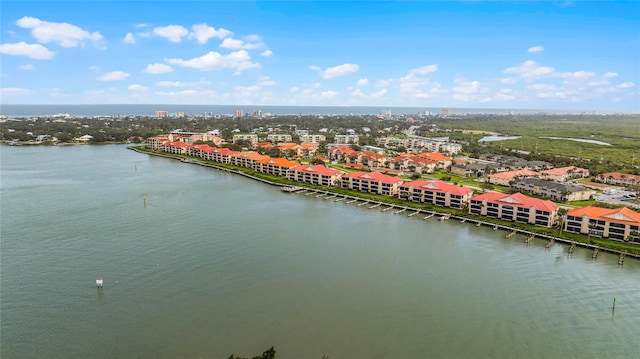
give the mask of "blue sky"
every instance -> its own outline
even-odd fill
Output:
[[[640,111],[640,1],[549,1],[507,2],[475,1],[384,1],[332,2],[220,1],[96,1],[76,2],[1,1],[0,6],[0,84],[3,104],[166,104],[460,107],[478,108]]]

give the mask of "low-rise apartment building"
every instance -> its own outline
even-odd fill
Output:
[[[292,140],[292,136],[289,134],[271,134],[267,135],[267,140],[273,142],[273,143],[282,142],[291,142]]]
[[[314,143],[318,143],[325,142],[326,140],[326,136],[318,134],[314,135],[304,134],[306,135],[300,135],[299,138],[300,142]]]
[[[509,186],[511,181],[523,177],[536,177],[539,175],[537,172],[526,169],[521,170],[510,171],[491,174],[487,175],[487,182],[492,184],[505,186]]]
[[[610,172],[608,173],[599,174],[596,178],[596,181],[613,185],[617,185],[628,186],[636,185],[640,183],[640,176],[636,175],[628,174],[617,172]]]
[[[285,158],[273,158],[267,157],[267,158],[255,161],[255,169],[259,172],[267,174],[285,177],[287,176],[287,173],[290,168],[300,165],[300,163],[292,161]]]
[[[628,240],[640,242],[640,213],[634,211],[626,207],[613,209],[587,206],[589,207],[576,208],[571,209],[567,212],[567,216],[564,227],[565,231],[590,235],[618,240]]]
[[[347,189],[384,195],[389,196],[397,196],[399,187],[403,182],[402,178],[387,175],[377,172],[354,172],[352,173],[344,174],[341,179],[341,187]]]
[[[255,146],[258,142],[258,135],[252,134],[235,134],[237,135],[233,135],[232,141],[234,144],[239,142],[240,141],[246,141],[250,142],[252,146]]]
[[[523,193],[533,194],[542,197],[551,199],[552,201],[561,202],[565,202],[585,200],[589,200],[595,191],[586,188],[581,186],[564,184],[564,183],[549,181],[531,177],[532,178],[519,178],[511,182],[511,188]]]
[[[294,181],[324,186],[330,186],[338,184],[343,173],[339,170],[328,168],[322,165],[298,165],[290,168],[287,174],[287,179]]]
[[[473,196],[470,201],[469,212],[473,214],[492,217],[507,220],[530,224],[547,227],[551,227],[556,223],[557,219],[558,206],[549,200],[543,200],[529,197],[520,193],[510,194],[506,194],[494,192],[489,192]]]
[[[540,171],[540,178],[560,182],[564,182],[569,179],[578,178],[584,178],[588,177],[590,173],[588,169],[581,168],[574,166],[570,166],[566,167],[563,167]]]
[[[402,184],[399,188],[399,198],[406,200],[423,203],[428,203],[445,207],[466,208],[474,192],[469,188],[448,183],[438,180],[426,181],[422,180],[418,180]]]

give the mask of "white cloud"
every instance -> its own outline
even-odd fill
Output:
[[[300,91],[300,88],[295,86],[291,88],[290,91],[291,93],[295,93]]]
[[[265,79],[267,80],[263,80],[257,83],[257,85],[262,86],[274,86],[279,84],[279,82],[273,80]]]
[[[378,88],[390,86],[389,85],[395,80],[391,79],[383,79],[385,80],[380,80],[376,81],[375,86],[376,87]]]
[[[133,85],[128,86],[128,90],[133,91],[147,91],[148,89],[148,88],[142,85],[137,84],[133,84]]]
[[[434,64],[412,69],[404,76],[398,79],[401,93],[404,96],[419,98],[425,98],[434,97],[447,91],[441,88],[439,84],[435,82],[433,84],[427,75],[437,71],[438,67]]]
[[[88,68],[88,69],[92,71],[96,71],[100,69],[98,68],[100,67],[96,66],[93,65]]]
[[[516,97],[513,90],[511,89],[501,89],[495,96],[495,100],[500,101],[510,101],[515,99]]]
[[[23,70],[33,70],[34,68],[35,67],[31,64],[24,64],[26,65],[22,65],[18,67],[18,69]]]
[[[156,82],[156,86],[161,87],[185,87],[190,85],[190,83],[183,82],[177,81],[158,81],[160,82]]]
[[[556,90],[556,86],[552,84],[539,83],[541,84],[536,84],[528,85],[527,88],[528,89],[536,91],[549,91]]]
[[[67,23],[58,23],[45,21],[32,17],[23,17],[16,22],[17,25],[23,28],[31,29],[31,34],[38,42],[45,43],[53,42],[57,43],[61,46],[67,48],[80,46],[84,46],[86,41],[92,41],[96,47],[100,48],[103,37],[99,32],[94,32],[90,33],[75,25]]]
[[[227,68],[236,70],[235,74],[238,74],[245,70],[255,68],[259,68],[261,64],[251,62],[251,56],[244,50],[240,50],[226,55],[222,55],[218,52],[212,51],[202,56],[186,60],[175,58],[166,58],[165,61],[171,64],[189,68],[197,69],[203,71],[219,70]]]
[[[334,91],[328,90],[330,91],[324,91],[320,93],[320,98],[323,99],[330,99],[336,97],[338,94],[339,93]]]
[[[359,66],[356,64],[347,63],[339,65],[333,67],[329,67],[324,70],[317,66],[313,65],[309,67],[312,71],[316,71],[320,73],[323,79],[329,79],[347,75],[353,73],[357,72],[359,70]]]
[[[538,53],[543,51],[544,49],[544,47],[542,46],[533,46],[535,47],[530,47],[527,51],[527,52],[532,53]]]
[[[270,50],[266,50],[264,51],[259,55],[265,57],[269,57],[274,53]]]
[[[245,36],[245,40],[241,40],[230,38],[225,38],[220,45],[220,47],[228,49],[239,50],[244,49],[246,50],[259,48],[265,46],[261,41],[260,43],[260,38],[256,35],[250,35],[246,37]]]
[[[474,101],[483,102],[487,102],[488,100],[487,96],[483,95],[489,91],[489,89],[485,87],[481,87],[479,81],[467,81],[463,79],[455,79],[456,86],[453,87],[453,98],[456,100],[465,102]]]
[[[439,67],[435,64],[431,64],[410,70],[411,75],[412,74],[421,75],[426,75],[437,71]]]
[[[636,85],[632,82],[624,82],[618,85],[617,86],[617,87],[622,89],[626,88],[630,88]]]
[[[387,89],[380,89],[382,90],[373,93],[372,92],[370,96],[374,98],[378,98],[383,97],[387,94]]]
[[[517,79],[512,77],[508,77],[506,78],[500,79],[500,83],[505,84],[513,84],[517,82]]]
[[[15,88],[0,88],[0,94],[3,96],[28,95],[32,91],[24,88],[17,88],[13,87]]]
[[[181,42],[182,38],[188,35],[189,31],[181,25],[171,25],[163,27],[157,27],[152,30],[155,35],[167,38],[171,42],[177,43]]]
[[[125,43],[131,44],[135,44],[136,42],[135,38],[134,37],[133,33],[127,33],[124,38],[123,41]]]
[[[154,63],[156,64],[151,64],[147,65],[143,72],[153,74],[161,74],[171,72],[175,71],[174,70],[171,66],[164,64],[158,63]]]
[[[558,76],[565,79],[572,80],[586,80],[592,78],[596,76],[596,72],[581,71],[577,71],[575,72],[571,72],[559,73]]]
[[[6,44],[0,44],[0,53],[8,55],[21,56],[26,56],[35,59],[41,60],[45,60],[53,58],[54,53],[49,50],[45,47],[39,44],[28,44],[24,42],[18,42],[20,43]]]
[[[365,86],[369,84],[369,80],[366,78],[362,78],[358,80],[356,84],[358,85],[356,86]]]
[[[205,23],[200,24],[194,24],[192,27],[192,31],[189,35],[189,39],[195,38],[198,42],[202,44],[206,43],[209,39],[214,37],[222,39],[231,35],[232,35],[232,32],[223,28],[217,29],[213,27],[209,26]]]
[[[102,81],[116,81],[123,80],[131,76],[127,73],[122,71],[113,71],[108,73],[107,73],[97,78],[97,80]]]
[[[529,60],[519,65],[514,67],[510,67],[504,70],[503,73],[510,74],[515,74],[520,76],[523,78],[539,78],[547,76],[551,76],[555,74],[556,70],[552,67],[540,66],[536,61]]]

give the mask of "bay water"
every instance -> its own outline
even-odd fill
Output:
[[[0,146],[0,220],[0,358],[228,358],[231,354],[255,356],[274,345],[277,358],[448,358],[637,358],[640,333],[640,261],[629,258],[619,267],[617,257],[603,252],[593,261],[590,251],[579,248],[570,257],[562,244],[546,249],[545,242],[537,239],[527,246],[518,235],[507,239],[503,232],[452,221],[443,222],[309,196],[283,193],[279,189],[236,175],[174,160],[137,153],[122,145],[97,146]],[[96,277],[104,277],[104,289],[95,288]]]

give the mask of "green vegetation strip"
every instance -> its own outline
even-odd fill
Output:
[[[366,200],[376,201],[393,205],[452,215],[460,217],[515,229],[581,243],[635,255],[640,255],[640,244],[621,242],[598,238],[590,238],[581,234],[564,232],[560,229],[535,226],[488,217],[474,215],[460,209],[436,206],[432,204],[412,202],[398,198],[340,188],[338,187],[322,186],[288,180],[283,177],[265,174],[246,167],[240,167],[223,163],[203,160],[199,158],[150,150],[142,146],[130,147],[139,151],[171,158],[182,159],[188,159],[196,163],[225,169],[237,172],[279,185],[293,186],[320,190],[348,196],[356,197]]]

